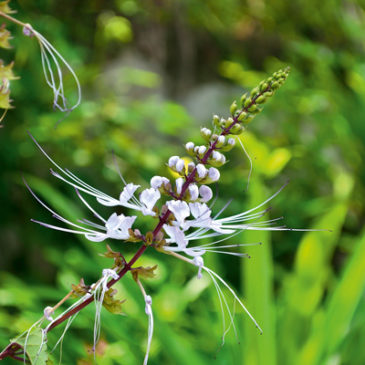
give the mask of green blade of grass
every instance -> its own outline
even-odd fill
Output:
[[[245,318],[244,326],[245,332],[245,338],[244,342],[245,346],[243,353],[242,364],[272,365],[276,365],[276,354],[275,311],[272,292],[273,286],[273,266],[270,239],[271,235],[269,231],[245,231],[241,236],[244,242],[264,242],[259,246],[248,246],[244,251],[248,253],[252,258],[243,262],[242,279],[247,306],[249,310],[263,329],[263,334],[261,337],[258,331],[249,319]],[[250,205],[255,206],[261,201],[263,196],[265,196],[263,183],[262,185],[257,176],[255,182],[250,185]]]

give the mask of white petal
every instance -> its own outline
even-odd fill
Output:
[[[93,242],[101,242],[109,237],[108,236],[107,234],[100,233],[96,233],[94,234],[85,234],[85,237],[89,240]]]
[[[152,211],[153,208],[158,200],[159,200],[161,196],[160,191],[153,188],[149,188],[151,189],[144,189],[140,195],[140,200],[142,204],[144,204],[148,211]]]
[[[120,202],[121,205],[125,205],[131,198],[136,190],[141,186],[139,185],[135,185],[132,183],[130,183],[126,185],[121,193],[119,198]]]
[[[211,214],[211,211],[208,206],[204,203],[200,203],[196,202],[198,203],[189,203],[189,205],[191,213],[195,219],[201,220],[209,218]]]
[[[108,219],[105,225],[106,228],[109,229],[117,229],[120,223],[120,216],[117,215],[117,213],[113,213]]]
[[[189,207],[187,203],[183,201],[169,201],[166,203],[168,208],[174,215],[178,223],[181,225],[184,223],[185,218],[187,218],[190,214],[190,212]]]
[[[176,243],[181,249],[185,249],[188,243],[189,242],[185,239],[185,235],[184,234],[179,227],[167,225],[165,224],[163,227],[166,233],[171,237],[171,241],[172,243]]]

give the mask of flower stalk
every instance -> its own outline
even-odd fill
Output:
[[[262,332],[261,328],[230,286],[216,273],[204,265],[204,253],[211,252],[246,257],[248,256],[239,252],[230,252],[231,248],[244,246],[244,244],[230,245],[220,243],[245,230],[292,230],[283,226],[271,227],[278,219],[257,222],[269,209],[259,210],[262,206],[275,197],[283,188],[256,207],[229,217],[219,218],[228,205],[224,206],[215,216],[211,216],[212,212],[207,203],[213,196],[212,190],[208,185],[218,181],[220,177],[219,168],[227,162],[224,153],[230,151],[235,144],[235,139],[262,109],[261,105],[284,83],[289,73],[289,68],[277,72],[262,82],[248,94],[244,94],[240,100],[240,107],[236,101],[230,106],[230,116],[226,119],[213,116],[213,130],[202,128],[201,133],[207,144],[195,146],[193,142],[188,142],[185,147],[187,152],[196,160],[186,165],[184,160],[177,156],[170,157],[167,166],[179,176],[173,185],[166,177],[154,176],[150,183],[151,187],[143,190],[137,199],[135,193],[140,186],[132,183],[127,183],[119,172],[125,186],[118,198],[111,197],[86,183],[70,171],[59,166],[43,149],[31,135],[31,137],[41,151],[55,167],[55,171],[51,170],[52,175],[73,187],[78,197],[100,222],[96,223],[85,219],[75,223],[62,217],[41,201],[26,183],[25,184],[37,201],[50,212],[55,219],[72,227],[72,229],[46,223],[35,221],[45,227],[82,235],[92,242],[100,242],[110,238],[133,243],[139,242],[143,243],[127,263],[121,253],[109,251],[106,257],[114,258],[114,266],[110,269],[105,269],[100,280],[89,287],[80,284],[55,306],[45,308],[44,318],[51,321],[42,333],[42,338],[54,328],[67,321],[66,330],[78,313],[89,304],[96,301],[96,313],[94,329],[94,347],[99,337],[101,308],[112,286],[131,271],[144,296],[149,323],[147,352],[143,364],[147,363],[153,328],[152,299],[146,293],[138,277],[138,272],[152,278],[154,268],[145,269],[135,268],[134,265],[149,247],[189,263],[198,269],[198,280],[204,272],[209,275],[215,287],[220,302],[223,320],[223,338],[231,327],[235,329],[233,315],[222,288],[226,288],[232,297],[248,315],[258,329]],[[83,197],[83,193],[93,197],[99,204],[109,207],[119,206],[134,210],[146,216],[151,216],[158,221],[152,231],[143,234],[137,229],[131,229],[137,217],[114,213],[106,220]],[[71,294],[80,294],[81,299],[54,320],[50,316]],[[0,360],[8,356],[14,357],[18,355],[8,346],[0,355]],[[212,243],[198,246],[190,244],[203,238],[214,238]],[[163,195],[167,200],[160,209],[156,205]],[[229,327],[225,326],[225,312],[229,317]]]

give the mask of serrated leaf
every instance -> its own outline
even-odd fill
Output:
[[[119,300],[114,298],[114,295],[118,292],[114,289],[112,287],[105,292],[103,303],[104,308],[108,310],[110,312],[114,314],[123,314],[122,308],[122,304],[126,301],[124,300]]]
[[[14,80],[19,78],[15,76],[12,69],[14,65],[14,62],[12,62],[5,66],[2,60],[0,60],[0,79],[3,79]]]
[[[133,277],[137,278],[136,277],[140,276],[144,278],[152,278],[156,275],[154,271],[156,270],[157,266],[157,265],[152,266],[154,267],[140,267],[131,269]]]
[[[79,298],[77,297],[82,297],[89,292],[90,286],[87,286],[85,283],[83,278],[81,278],[79,284],[77,285],[72,284],[71,286],[73,291],[72,296],[72,297]]]
[[[10,105],[11,101],[10,97],[10,93],[9,91],[5,93],[1,93],[0,91],[0,108],[5,109],[7,109],[12,108],[11,103]]]
[[[11,341],[20,345],[24,349],[28,359],[32,365],[47,365],[48,361],[48,357],[46,341],[46,335],[42,333],[42,329],[38,327],[38,328],[32,330],[28,337],[25,333],[22,337]]]
[[[9,41],[12,37],[11,38],[11,33],[6,29],[5,29],[4,25],[0,27],[0,46],[1,48],[5,48],[7,49],[12,48]]]
[[[108,251],[102,254],[99,254],[100,256],[108,258],[113,258],[114,260],[115,266],[120,267],[124,267],[125,261],[121,253],[113,251],[109,245],[107,244],[106,246],[107,250]]]
[[[8,0],[4,1],[0,1],[0,11],[7,14],[15,13],[15,11],[11,9],[8,5],[10,1],[11,0]]]

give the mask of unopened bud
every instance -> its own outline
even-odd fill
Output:
[[[211,182],[215,182],[219,180],[220,176],[219,170],[213,167],[210,167],[208,171],[208,176],[211,181]]]
[[[198,154],[201,159],[204,155],[207,149],[207,147],[205,146],[200,146],[198,150]]]
[[[222,136],[222,135],[218,137],[217,140],[216,145],[214,145],[218,148],[221,148],[225,143],[226,138],[224,137],[226,136]]]
[[[261,104],[265,102],[266,100],[265,96],[264,95],[260,95],[255,101],[257,104]]]
[[[188,173],[190,173],[194,170],[195,166],[195,163],[194,162],[190,162],[187,167]]]
[[[243,107],[244,105],[244,109],[245,108],[249,107],[252,103],[252,99],[251,98],[247,98],[245,101]]]
[[[235,101],[231,104],[230,109],[230,111],[231,115],[235,115],[234,114],[238,108],[237,102]]]
[[[170,157],[168,162],[168,166],[171,168],[175,167],[176,164],[180,158],[178,157],[180,156],[174,156]]]
[[[199,190],[197,185],[195,184],[190,184],[188,188],[189,196],[189,200],[194,201],[196,201],[198,199],[199,195]]]
[[[188,142],[187,144],[186,142],[185,148],[189,154],[193,154],[194,152],[194,148],[195,146],[193,142]]]
[[[212,136],[212,131],[210,129],[206,128],[201,128],[201,134],[204,139],[208,141],[209,141],[211,136]]]
[[[247,116],[247,112],[243,111],[241,111],[237,118],[237,121],[240,122]]]
[[[226,143],[221,149],[221,151],[227,152],[231,150],[235,145],[235,139],[233,138],[229,138]]]
[[[182,188],[185,182],[185,179],[181,177],[175,180],[177,181],[175,183],[176,187],[176,193],[180,195],[182,190]]]
[[[202,164],[198,164],[196,167],[198,177],[200,178],[198,179],[202,179],[206,177],[208,173],[208,171],[206,167]]]
[[[220,119],[218,115],[214,115],[213,118],[213,125],[217,127],[221,126],[220,125]]]
[[[244,128],[239,124],[235,124],[230,130],[230,133],[234,135],[238,135],[242,133]]]
[[[203,202],[207,202],[211,199],[213,195],[212,191],[209,187],[205,185],[201,185],[199,189],[199,191],[201,198]]]
[[[151,187],[155,189],[159,189],[161,186],[169,183],[169,180],[165,177],[157,176],[155,176],[151,178],[150,183]]]
[[[176,164],[175,167],[176,171],[180,173],[184,173],[184,171],[183,171],[185,168],[185,163],[183,159],[179,159]]]
[[[246,92],[245,94],[242,95],[240,100],[241,106],[244,106],[244,104],[248,96]]]

